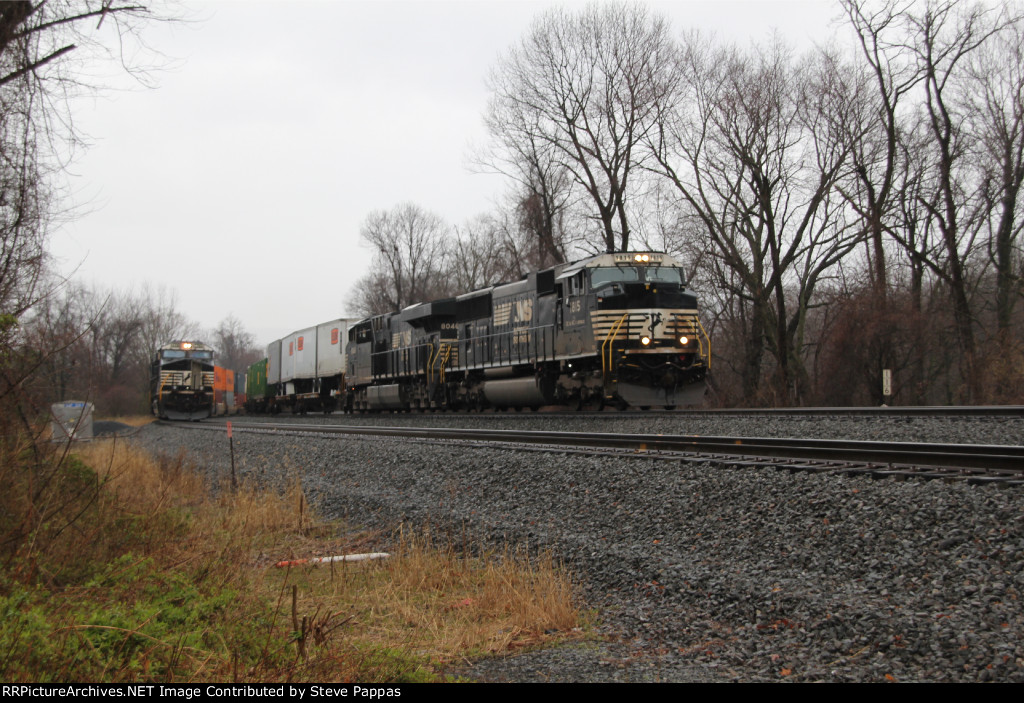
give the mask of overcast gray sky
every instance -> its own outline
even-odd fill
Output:
[[[145,34],[146,42],[169,58],[173,65],[152,75],[156,88],[125,88],[79,104],[74,118],[93,145],[73,166],[72,188],[82,213],[55,233],[52,248],[66,273],[77,267],[76,280],[124,289],[146,283],[175,290],[181,312],[208,328],[234,313],[263,345],[294,330],[346,315],[345,300],[354,282],[367,271],[371,255],[359,242],[359,227],[368,212],[410,200],[456,224],[491,209],[506,186],[500,177],[473,173],[465,166],[471,145],[487,140],[481,118],[488,99],[484,78],[499,54],[525,34],[534,15],[558,3],[517,0],[467,2],[432,0],[241,2],[182,2],[189,23],[152,25]],[[695,26],[736,42],[767,38],[774,27],[798,47],[827,40],[837,7],[827,0],[679,0],[647,4],[670,18],[676,34]]]

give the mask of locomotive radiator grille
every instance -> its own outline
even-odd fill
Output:
[[[174,371],[162,370],[160,373],[160,383],[161,387],[171,387],[183,385],[183,372],[179,371]]]
[[[701,328],[696,314],[688,314],[674,313],[667,326],[669,332],[669,336],[676,337],[683,335],[690,337],[695,337],[699,336]]]
[[[653,353],[664,353],[668,348],[679,349],[682,336],[688,339],[687,346],[696,342],[697,356],[710,365],[710,340],[694,310],[648,309],[644,310],[600,310],[591,312],[591,322],[595,340],[602,340],[602,365],[606,370],[611,368],[611,361],[604,358],[615,343],[633,342],[638,343],[644,336],[650,339],[650,346],[638,351]]]
[[[700,333],[700,324],[696,312],[663,309],[641,310],[601,310],[591,312],[591,321],[594,337],[598,339],[605,339],[618,326],[614,337],[616,341],[638,338],[645,335],[649,336],[653,341],[671,343],[680,336],[698,337]],[[625,314],[626,319],[618,324]]]
[[[198,376],[189,371],[175,370],[161,370],[160,375],[160,387],[165,388],[182,387],[197,388],[203,386],[213,387],[214,383],[214,371],[204,371]],[[196,386],[196,381],[200,381],[201,386]]]
[[[640,334],[641,327],[647,318],[645,314],[633,313],[623,310],[603,310],[591,312],[591,321],[594,337],[598,339],[604,339],[615,330],[615,339],[621,340],[634,337]],[[622,319],[625,314],[625,320]]]

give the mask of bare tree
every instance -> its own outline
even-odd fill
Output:
[[[500,282],[518,279],[525,272],[520,266],[522,258],[516,248],[516,241],[508,237],[499,222],[490,216],[482,215],[455,229],[455,237],[450,241],[446,256],[451,287],[450,292],[456,294],[467,292]]]
[[[0,312],[8,317],[8,327],[37,300],[37,287],[44,272],[46,235],[51,206],[51,178],[53,170],[47,163],[45,138],[40,123],[39,104],[42,100],[37,83],[29,73],[0,84]],[[11,13],[18,5],[3,5],[4,15]],[[7,57],[0,53],[0,67],[7,63]]]
[[[512,179],[516,183],[511,196],[517,215],[517,234],[526,234],[530,240],[517,241],[523,250],[528,250],[532,268],[541,269],[565,261],[566,248],[564,220],[573,197],[573,179],[571,174],[558,160],[553,147],[535,133],[523,132],[514,135],[506,131],[508,116],[497,113],[498,103],[492,100],[486,119],[490,132],[497,137],[487,152],[477,156],[475,166],[481,170],[500,173]],[[525,118],[518,115],[519,121]]]
[[[377,265],[369,273],[359,279],[352,289],[346,301],[349,309],[355,314],[368,317],[393,312],[398,310],[394,303],[394,292],[391,277]]]
[[[62,170],[66,156],[79,141],[70,117],[67,98],[86,87],[71,73],[74,66],[66,60],[69,54],[107,52],[103,39],[125,41],[137,31],[136,21],[150,16],[145,6],[104,0],[32,2],[22,0],[0,3],[0,314],[18,317],[38,298],[37,286],[43,271],[47,229],[58,205],[53,177]]]
[[[126,369],[130,364],[133,356],[138,360],[138,355],[132,353],[139,348],[140,335],[143,324],[143,312],[138,302],[130,293],[120,292],[112,292],[103,297],[97,296],[98,310],[95,314],[90,326],[94,353],[98,366],[106,370],[104,381],[111,386],[125,383]]]
[[[867,116],[877,115],[874,129],[864,130],[859,139],[851,135],[856,170],[844,184],[844,192],[863,220],[873,243],[872,268],[878,306],[884,316],[886,299],[883,235],[897,244],[909,262],[911,302],[920,312],[928,275],[935,277],[948,293],[951,303],[962,386],[959,401],[979,399],[981,373],[977,361],[978,305],[972,294],[990,260],[996,270],[996,310],[1001,339],[1008,337],[1013,300],[1013,252],[1019,228],[1016,204],[1021,182],[1021,71],[1019,35],[1008,7],[942,0],[919,3],[890,0],[874,5],[862,0],[842,0],[843,7],[860,43],[861,54],[876,85]],[[913,367],[923,372],[924,359],[918,359]],[[890,331],[877,328],[883,338]]]
[[[142,286],[137,296],[141,320],[136,357],[137,363],[148,366],[156,349],[171,340],[195,338],[198,334],[198,325],[179,311],[176,292],[163,286],[152,287],[147,283]]]
[[[664,104],[664,129],[649,141],[659,170],[675,188],[685,212],[702,224],[708,250],[716,256],[717,284],[728,287],[741,303],[736,307],[746,324],[742,373],[745,398],[753,399],[759,391],[764,350],[776,357],[776,402],[798,401],[804,374],[801,358],[806,319],[818,281],[857,244],[857,236],[842,215],[843,205],[834,185],[848,162],[848,149],[841,136],[843,109],[851,89],[835,57],[819,53],[797,63],[779,40],[746,52],[733,48],[714,48],[709,41],[693,33],[686,40],[675,71],[685,78],[684,88]]]
[[[967,72],[969,79],[962,86],[961,99],[965,107],[964,114],[969,128],[977,141],[977,158],[982,183],[980,192],[985,208],[990,214],[986,223],[987,254],[996,271],[996,301],[997,336],[1004,352],[1010,340],[1012,313],[1021,291],[1020,260],[1020,237],[1024,221],[1020,212],[1021,187],[1024,182],[1024,21],[1018,18],[968,57]]]
[[[44,287],[47,231],[61,207],[58,177],[80,141],[72,125],[69,97],[90,88],[74,73],[78,64],[67,60],[70,55],[86,56],[100,52],[109,55],[123,49],[137,28],[134,21],[150,15],[144,6],[103,0],[31,2],[21,1],[0,3],[0,398],[11,399],[48,352],[59,353],[60,347],[46,349],[24,346],[29,340],[22,323],[31,306],[57,293],[54,284]],[[24,345],[20,353],[14,353],[13,346]],[[131,71],[119,54],[122,66]]]
[[[895,203],[900,175],[907,173],[899,161],[902,152],[899,141],[908,108],[908,99],[924,78],[923,72],[907,51],[902,36],[891,36],[892,30],[914,3],[909,0],[888,0],[874,7],[861,0],[839,0],[855,33],[873,90],[864,90],[849,104],[846,137],[850,143],[853,167],[847,183],[842,184],[842,192],[863,220],[867,238],[871,245],[869,261],[873,284],[879,301],[884,304],[888,282],[885,245],[886,235],[899,227],[899,213]]]
[[[932,191],[920,200],[943,245],[942,258],[928,257],[924,262],[947,286],[950,294],[960,352],[961,374],[966,386],[961,400],[976,401],[980,395],[980,374],[976,364],[977,350],[974,328],[974,313],[971,306],[969,261],[987,214],[987,203],[978,197],[978,185],[969,155],[974,148],[973,136],[967,128],[963,102],[957,100],[971,57],[1005,26],[1005,20],[995,8],[949,1],[929,4],[918,14],[909,12],[904,15],[912,53],[924,75],[925,94],[923,112],[929,138],[929,179]]]
[[[667,23],[640,5],[595,2],[576,15],[558,8],[539,16],[524,39],[501,58],[490,74],[489,86],[493,92],[487,120],[492,136],[506,163],[519,164],[520,171],[531,174],[530,183],[539,184],[547,175],[556,179],[563,168],[588,195],[600,226],[605,251],[628,250],[632,227],[628,202],[643,174],[639,168],[647,155],[640,145],[658,123],[662,95],[670,91],[676,77],[669,64],[673,49]]]
[[[374,261],[369,275],[360,280],[350,304],[359,312],[367,314],[398,310],[414,303],[442,297],[450,292],[450,286],[444,274],[446,246],[451,235],[449,227],[440,217],[411,203],[405,203],[388,210],[375,211],[368,215],[361,230],[361,238],[374,250]]]
[[[254,335],[248,332],[240,320],[232,314],[222,320],[212,333],[211,342],[217,353],[216,359],[218,365],[241,373],[250,365],[262,357],[263,353],[256,344]]]

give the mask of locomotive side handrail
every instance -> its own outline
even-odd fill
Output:
[[[439,382],[443,384],[445,380],[445,371],[451,352],[451,345],[443,342],[439,344],[438,354],[435,357],[435,362],[439,372]]]
[[[371,378],[378,378],[392,376],[404,376],[417,375],[426,371],[425,369],[413,368],[413,356],[412,351],[427,349],[433,346],[428,343],[424,343],[406,347],[398,347],[377,352],[371,353]],[[381,361],[385,362],[382,369],[380,365],[374,365],[372,361]],[[416,355],[417,360],[421,357]]]
[[[553,330],[554,325],[540,325],[523,329],[506,331],[466,338],[458,341],[459,345],[464,345],[458,368],[467,369],[503,366],[509,363],[527,364],[555,359],[553,336],[549,343],[547,330]],[[467,363],[470,355],[466,350],[479,350],[483,360],[474,360],[474,364]],[[529,336],[526,342],[514,342],[515,335],[525,333]],[[526,349],[522,349],[525,343]]]
[[[441,350],[441,343],[436,348],[431,342],[427,363],[427,380],[428,384],[433,383],[433,377],[434,363]]]

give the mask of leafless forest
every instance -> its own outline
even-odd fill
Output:
[[[352,292],[351,306],[367,315],[493,283],[585,253],[646,248],[668,251],[684,258],[714,344],[712,405],[881,404],[883,370],[893,369],[893,404],[1024,402],[1024,350],[1021,329],[1021,182],[1024,175],[1024,68],[1021,7],[1010,4],[959,2],[867,2],[841,0],[835,42],[797,53],[783,35],[746,46],[674,26],[642,5],[598,3],[579,11],[556,9],[540,15],[526,35],[499,58],[488,75],[491,98],[485,114],[492,142],[472,159],[477,169],[504,173],[512,185],[503,208],[460,226],[449,225],[424,206],[407,203],[367,215],[361,235],[377,254],[375,267]]]

